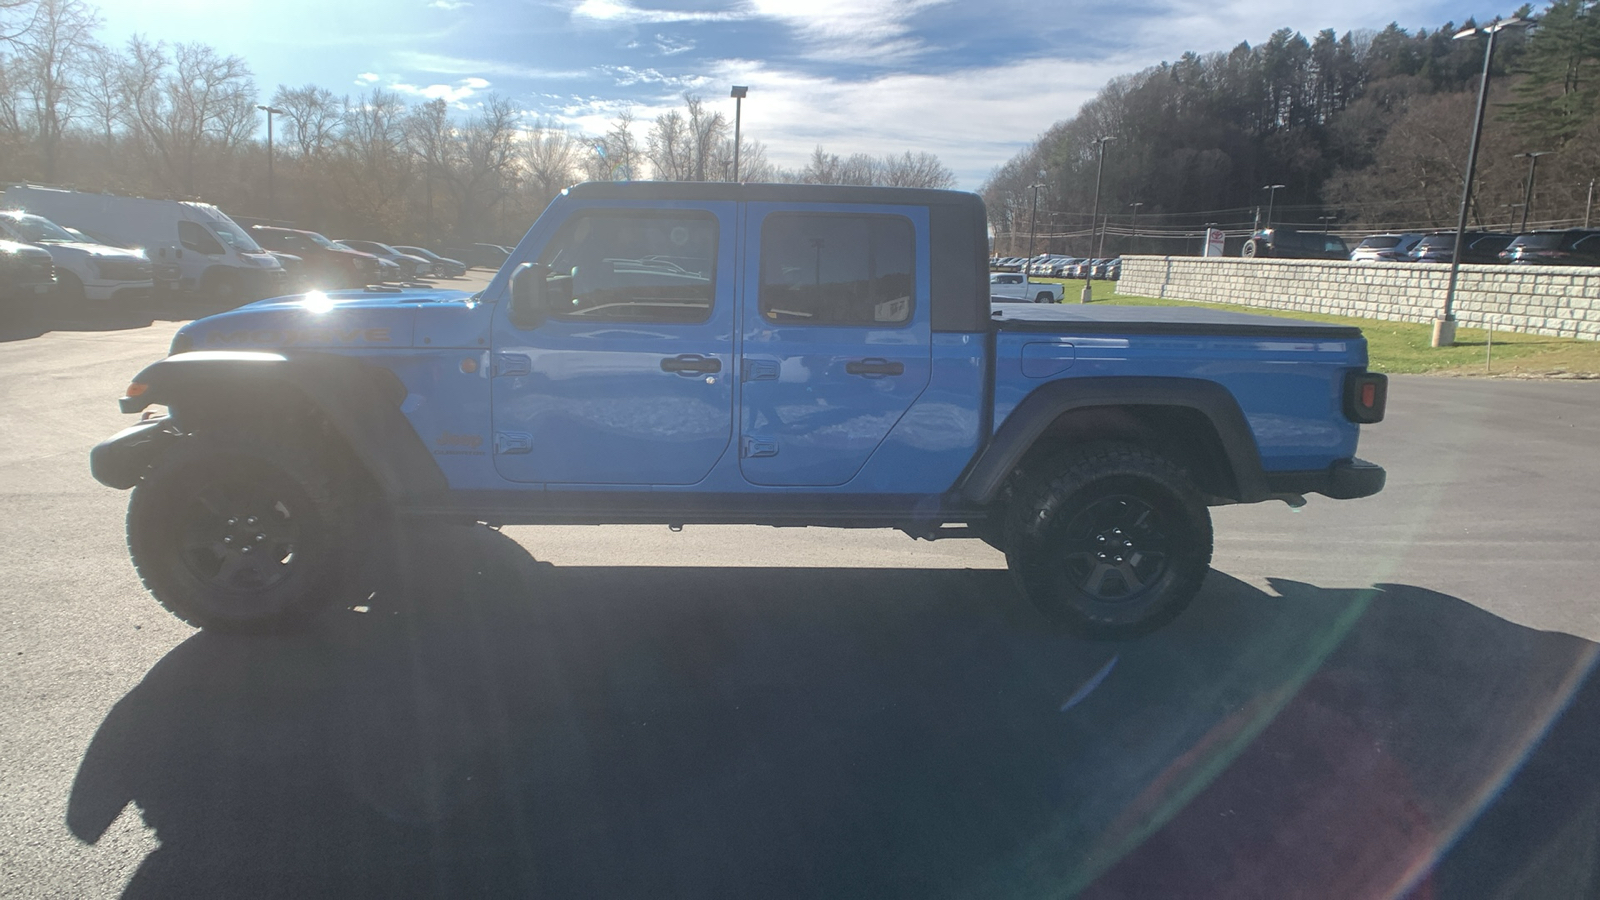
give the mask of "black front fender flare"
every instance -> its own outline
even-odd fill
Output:
[[[316,408],[391,501],[442,492],[448,485],[434,457],[399,407],[408,393],[398,378],[388,369],[352,357],[313,352],[199,351],[175,354],[146,367],[135,378],[129,394],[119,402],[124,413],[138,412],[155,403],[170,407],[179,430],[186,427],[184,409],[191,406],[226,407],[230,402],[265,396],[301,400]]]

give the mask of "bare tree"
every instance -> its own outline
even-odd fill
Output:
[[[686,94],[684,98],[687,106],[686,124],[690,140],[689,149],[689,173],[693,181],[705,181],[709,178],[720,174],[712,163],[726,139],[727,121],[721,112],[708,112],[701,97]]]
[[[30,100],[29,118],[39,141],[45,179],[56,180],[63,131],[74,115],[78,98],[77,81],[80,71],[96,46],[93,35],[100,22],[97,12],[81,0],[38,0],[30,29],[16,40],[20,48],[18,57],[22,86]]]
[[[411,155],[408,151],[406,127],[409,111],[397,93],[376,90],[344,102],[342,137],[331,156],[332,188],[339,198],[349,225],[393,230],[398,225],[402,212],[400,205],[413,172]]]
[[[456,201],[459,228],[466,233],[484,230],[489,212],[513,190],[516,176],[516,132],[519,114],[510,100],[489,94],[474,117],[457,131],[448,166],[448,182]]]
[[[83,63],[80,97],[85,114],[92,118],[107,150],[114,146],[116,128],[125,119],[128,109],[127,98],[123,90],[124,61],[117,52],[103,46],[96,46],[87,55]]]
[[[291,146],[296,149],[301,158],[320,158],[329,151],[337,139],[344,119],[344,112],[341,102],[330,90],[311,84],[298,88],[290,88],[281,84],[272,97],[271,105],[284,111]]]
[[[586,153],[584,144],[568,131],[552,121],[536,121],[524,134],[519,144],[520,161],[526,174],[526,185],[538,205],[543,206],[558,193],[578,180],[578,174]]]
[[[656,118],[654,125],[647,136],[646,155],[651,163],[654,179],[664,181],[690,181],[693,168],[692,132],[683,114],[674,109]]]
[[[138,35],[129,42],[123,80],[130,121],[137,133],[138,145],[156,167],[158,179],[171,189],[194,195],[202,149],[211,148],[229,152],[246,140],[255,129],[255,87],[249,70],[238,56],[223,56],[208,45],[196,43],[178,44],[169,58],[162,43],[151,44]]]
[[[957,180],[955,174],[934,155],[923,151],[914,153],[909,150],[898,156],[892,154],[884,156],[878,167],[877,183],[886,186],[947,189],[953,188]]]
[[[643,176],[645,158],[632,131],[633,117],[631,111],[624,111],[618,115],[605,135],[595,141],[593,152],[586,160],[587,175],[589,179],[602,181],[638,179]]]

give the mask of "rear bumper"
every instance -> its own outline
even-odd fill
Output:
[[[1386,472],[1382,467],[1360,459],[1337,461],[1324,470],[1273,472],[1265,473],[1269,491],[1275,494],[1295,494],[1318,493],[1334,499],[1352,499],[1369,496],[1380,492],[1386,484]]]
[[[169,423],[165,416],[148,420],[120,432],[94,447],[90,455],[91,473],[96,480],[109,487],[126,490],[136,485],[156,455],[179,436],[168,428]]]

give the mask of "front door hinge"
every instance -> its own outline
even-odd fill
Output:
[[[761,458],[774,457],[779,454],[777,441],[746,436],[743,440],[740,455],[744,458]]]
[[[495,355],[494,362],[494,373],[496,377],[505,376],[509,377],[524,376],[531,374],[532,363],[529,356],[518,353],[500,352]]]
[[[495,436],[495,453],[501,455],[514,455],[531,453],[532,448],[532,436],[526,433],[504,432],[497,432]]]

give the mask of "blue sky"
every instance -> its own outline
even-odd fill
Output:
[[[642,128],[690,91],[733,112],[728,86],[749,85],[743,120],[747,134],[764,142],[774,163],[797,168],[818,143],[837,153],[925,150],[939,154],[968,190],[1054,122],[1069,116],[1108,79],[1194,51],[1204,52],[1262,41],[1273,29],[1379,29],[1397,18],[1407,29],[1494,15],[1494,8],[1453,3],[1352,0],[1326,6],[1266,0],[1126,0],[1120,3],[1050,4],[989,0],[466,0],[280,0],[273,3],[201,0],[112,0],[101,4],[105,39],[117,44],[135,31],[163,41],[203,41],[247,59],[265,98],[279,84],[315,83],[351,95],[375,85],[418,97],[444,97],[467,111],[490,91],[510,97],[531,115],[555,118],[584,133],[599,134],[619,111],[631,108]]]

